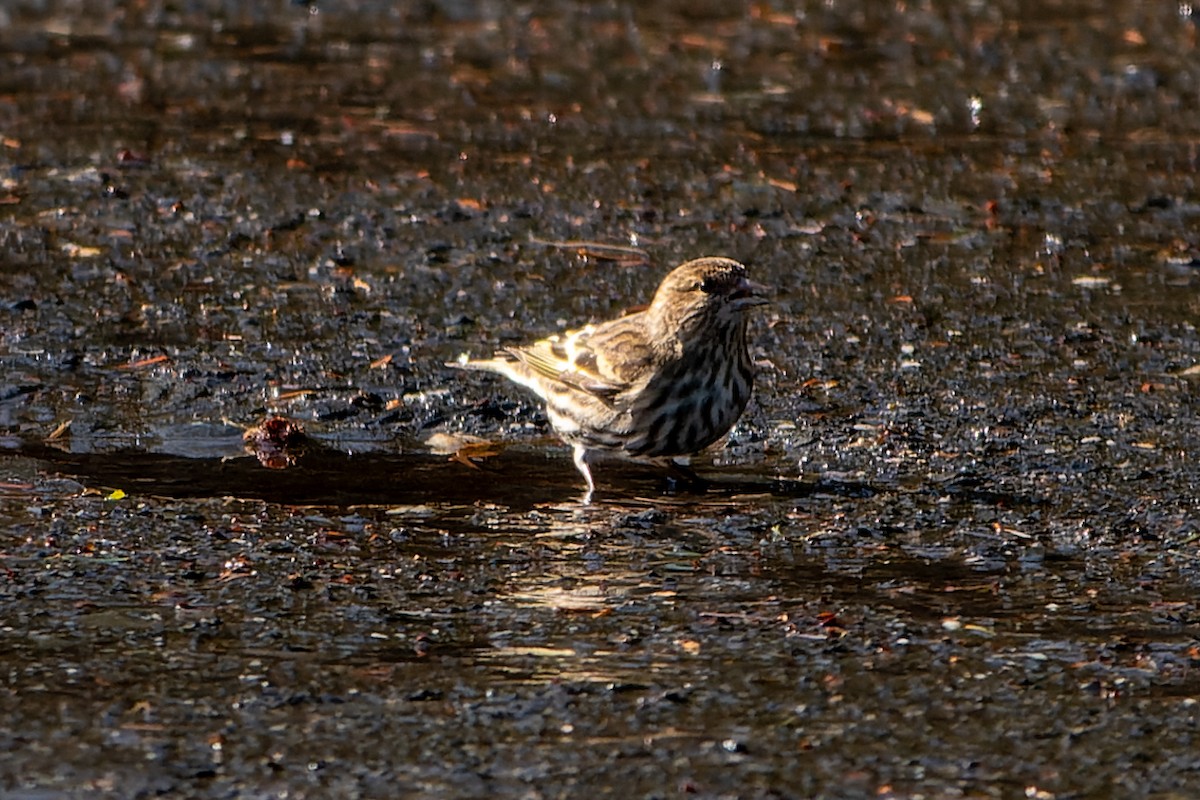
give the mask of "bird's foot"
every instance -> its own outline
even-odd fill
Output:
[[[681,491],[690,493],[701,494],[705,493],[710,486],[710,482],[701,477],[688,466],[673,460],[668,460],[667,465],[669,473],[667,477],[668,493],[673,494]]]

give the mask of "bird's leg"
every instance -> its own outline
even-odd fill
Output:
[[[709,483],[692,470],[689,465],[669,457],[666,461],[666,465],[671,475],[668,479],[673,482],[677,480],[684,484],[689,491],[702,493],[707,490]]]
[[[573,460],[575,465],[586,481],[587,487],[587,491],[585,494],[585,503],[590,503],[591,498],[595,487],[586,458],[587,452],[586,448],[580,444],[574,445]]]

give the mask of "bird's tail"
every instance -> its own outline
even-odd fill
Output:
[[[500,357],[488,359],[473,359],[464,351],[453,362],[444,362],[445,366],[461,370],[499,373],[503,374],[510,365],[511,361]]]

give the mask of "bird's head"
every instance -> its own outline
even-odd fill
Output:
[[[675,331],[684,336],[705,334],[742,321],[746,310],[769,302],[766,296],[769,288],[748,279],[744,265],[731,259],[720,257],[705,257],[684,263],[667,275],[659,286],[649,310],[663,332]]]

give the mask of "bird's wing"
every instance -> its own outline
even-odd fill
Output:
[[[564,384],[602,399],[610,399],[633,385],[649,369],[652,351],[645,336],[640,314],[634,314],[597,326],[590,326],[547,338],[528,346],[508,349],[507,353],[519,360],[541,377]]]

